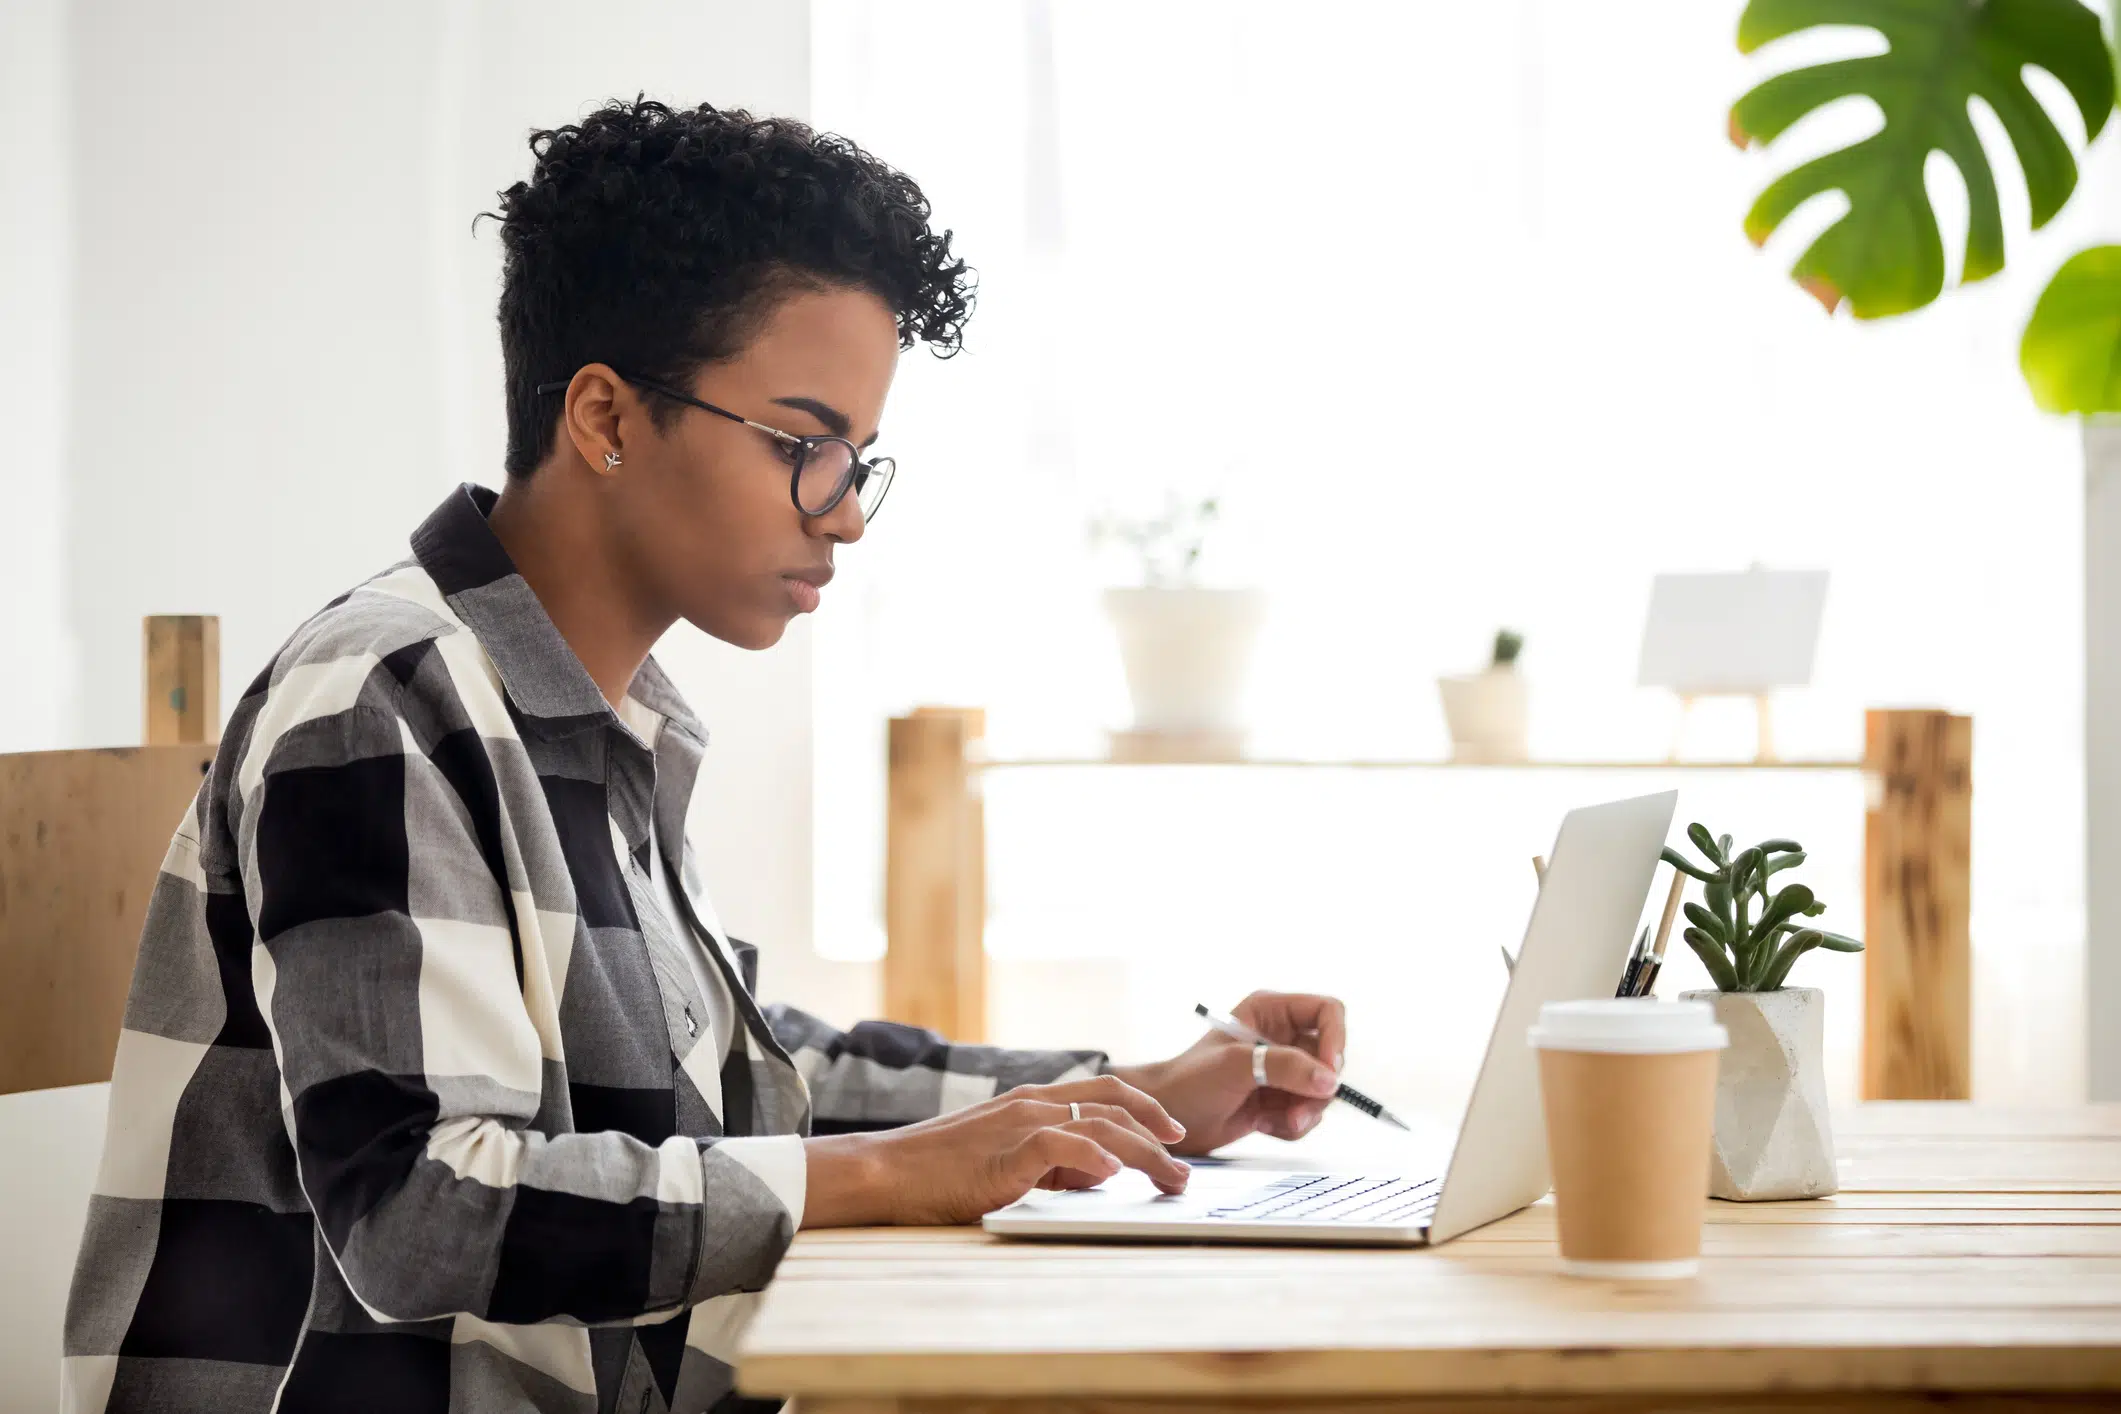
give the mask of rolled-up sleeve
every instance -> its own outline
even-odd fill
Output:
[[[1020,1085],[1052,1083],[1099,1074],[1107,1058],[1098,1051],[1017,1050],[951,1043],[931,1031],[898,1023],[868,1020],[843,1031],[793,1007],[777,1004],[764,1008],[769,1025],[804,1077],[810,1093],[813,1131],[822,1134],[884,1129],[929,1118],[977,1103]]]
[[[402,717],[362,705],[280,728],[247,761],[239,851],[255,932],[252,981],[283,1078],[283,1109],[305,1198],[348,1287],[375,1318],[402,1322],[462,1314],[497,1323],[624,1323],[766,1284],[799,1224],[804,1198],[800,1141],[670,1138],[653,1145],[621,1131],[545,1134],[531,1124],[552,1099],[538,1028],[525,1001],[524,958],[515,909],[529,905],[501,885],[500,847],[466,799],[481,789],[461,758],[418,745]]]

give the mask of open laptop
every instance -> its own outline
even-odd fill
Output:
[[[1441,1242],[1512,1213],[1546,1195],[1550,1181],[1534,1053],[1525,1038],[1545,1002],[1613,996],[1675,811],[1676,791],[1573,810],[1563,821],[1445,1174],[1289,1172],[1245,1175],[1249,1182],[1201,1182],[1213,1169],[1199,1168],[1186,1194],[1161,1196],[1130,1172],[1089,1191],[1035,1193],[984,1218],[985,1230],[1008,1237],[1261,1243],[1424,1245]]]

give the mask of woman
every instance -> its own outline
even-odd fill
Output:
[[[533,138],[533,176],[502,194],[502,329],[509,423],[506,489],[456,491],[412,535],[413,557],[324,608],[290,639],[236,708],[210,777],[172,845],[150,911],[115,1069],[107,1147],[68,1307],[68,1407],[121,1410],[702,1410],[730,1399],[733,1340],[799,1226],[968,1222],[1038,1186],[1090,1185],[1131,1165],[1171,1192],[1188,1179],[1182,1160],[1256,1129],[1292,1139],[1311,1127],[1333,1091],[1344,1033],[1338,1003],[1259,994],[1240,1012],[1283,1044],[1261,1053],[1213,1036],[1163,1064],[1112,1068],[1101,1055],[960,1047],[907,1027],[871,1022],[842,1033],[799,1011],[753,1001],[754,952],[717,926],[683,829],[705,733],[648,653],[679,618],[729,643],[762,650],[819,603],[839,548],[860,540],[893,472],[872,450],[899,351],[919,339],[953,352],[970,305],[970,280],[914,184],[847,143],[789,122],[636,101]]]

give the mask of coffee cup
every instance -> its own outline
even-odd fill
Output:
[[[1537,1050],[1563,1271],[1571,1275],[1634,1280],[1692,1277],[1698,1269],[1704,1201],[1707,1193],[1718,1059],[1729,1038],[1707,1003],[1628,998],[1547,1003],[1527,1039]]]

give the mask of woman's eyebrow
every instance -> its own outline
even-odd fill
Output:
[[[847,437],[851,423],[847,415],[830,405],[809,397],[796,396],[771,399],[774,403],[808,413],[828,428],[833,435]],[[865,448],[877,440],[875,433],[859,445]]]

